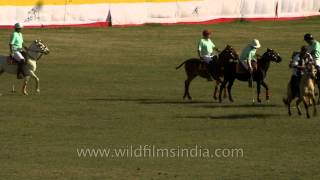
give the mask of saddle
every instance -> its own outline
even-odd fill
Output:
[[[6,60],[8,65],[16,65],[17,63],[17,61],[13,58],[10,56],[8,56]]]
[[[245,68],[239,61],[236,65],[236,73],[239,74],[245,74],[249,73],[249,69]],[[253,72],[256,72],[258,67],[257,68],[257,63],[253,61],[251,63],[252,69],[253,67]]]
[[[7,56],[7,59],[6,60],[8,65],[17,65],[17,63],[16,59],[15,59],[11,56]],[[21,52],[21,53],[24,58],[27,59],[27,53],[24,51]]]

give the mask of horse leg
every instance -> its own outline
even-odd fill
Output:
[[[260,95],[261,89],[261,81],[257,81],[257,102],[260,103],[261,103]]]
[[[291,116],[292,115],[291,110],[291,99],[288,99],[287,101],[288,111],[288,115]]]
[[[185,99],[187,96],[187,87],[189,87],[189,85],[187,85],[187,80],[185,80],[184,85],[185,83],[185,87],[183,99]]]
[[[24,95],[28,95],[27,89],[27,85],[30,77],[28,76],[27,75],[24,79],[24,82],[22,88],[22,92]]]
[[[312,96],[311,98],[314,109],[313,110],[313,116],[316,116],[317,114],[316,103],[315,96]]]
[[[33,78],[35,79],[36,85],[36,92],[39,93],[40,93],[40,80],[39,79],[35,73],[36,72],[31,71],[30,73]]]
[[[192,96],[191,98],[189,91],[189,87],[191,82],[196,76],[188,76],[187,80],[185,80],[185,91],[183,99],[185,99],[186,96],[189,100],[192,100]]]
[[[298,113],[298,115],[301,115],[302,114],[300,109],[299,105],[302,101],[302,98],[298,97],[300,98],[296,101],[296,106]]]
[[[224,93],[223,97],[225,100],[228,96],[227,93],[227,89],[224,89]]]
[[[232,97],[231,90],[235,79],[234,78],[230,80],[227,87],[228,92],[229,96],[229,100],[230,102],[234,102],[233,98]]]
[[[303,99],[303,103],[305,107],[306,113],[307,118],[311,118],[310,117],[308,109],[308,106],[309,108],[307,101],[308,103],[308,101],[307,97],[304,97]]]
[[[12,86],[12,91],[10,92],[15,93],[16,92],[15,87],[15,83],[13,81]]]
[[[283,102],[286,106],[287,104],[288,111],[288,115],[290,116],[292,115],[291,110],[291,106],[290,108],[291,104],[291,103],[293,99],[291,91],[290,82],[287,88],[287,98],[283,98]]]
[[[261,83],[261,85],[265,88],[266,92],[266,100],[268,101],[270,98],[269,93],[269,89],[267,84],[262,80]]]
[[[228,81],[226,77],[223,82],[220,84],[219,97],[219,102],[222,102],[222,92],[225,88],[226,85]]]
[[[213,97],[216,101],[217,99],[217,97],[218,87],[220,83],[221,82],[216,81],[216,84],[214,90]]]

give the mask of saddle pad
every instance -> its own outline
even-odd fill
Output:
[[[236,66],[236,73],[239,74],[243,74],[248,73],[248,70],[243,67],[240,63],[237,63]],[[255,62],[251,62],[251,66],[252,66],[254,72],[257,71],[257,63]]]
[[[6,60],[8,65],[16,65],[17,63],[14,59],[9,56],[8,56]]]
[[[239,64],[241,63],[237,63],[236,66],[236,73],[239,74],[245,74],[249,72],[241,65]]]

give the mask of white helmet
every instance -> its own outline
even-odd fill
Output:
[[[249,45],[255,48],[260,48],[261,46],[259,40],[255,39],[253,41],[249,43]]]
[[[19,23],[17,23],[13,26],[17,29],[22,29],[23,27],[23,25]]]

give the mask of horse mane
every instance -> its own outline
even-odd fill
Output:
[[[269,56],[268,53],[276,53],[273,49],[267,48],[267,51],[263,53],[263,55],[257,58],[257,60],[258,66],[259,66],[267,71],[269,67],[270,61],[273,61],[267,58],[271,58],[267,56]],[[280,59],[279,63],[281,61]]]

